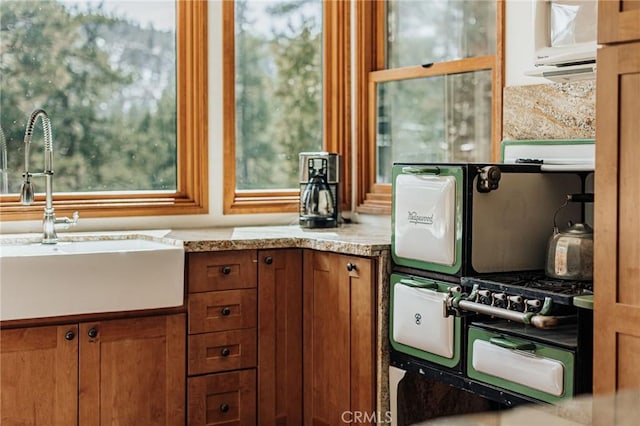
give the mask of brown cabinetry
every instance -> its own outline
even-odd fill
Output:
[[[195,426],[224,424],[261,425],[342,424],[365,412],[370,418],[375,409],[375,290],[373,274],[376,262],[372,259],[299,249],[276,249],[197,253],[188,256],[188,388],[188,423]]]
[[[355,418],[371,418],[375,410],[375,290],[373,274],[376,262],[371,259],[314,251],[304,251],[303,300],[304,313],[303,332],[304,354],[304,425],[336,425],[351,422]]]
[[[598,3],[598,26],[597,31],[598,43],[603,44],[640,40],[640,0],[600,0]],[[598,123],[602,122],[598,119]],[[600,68],[597,72],[600,73]]]
[[[185,316],[180,314],[54,326],[0,330],[1,372],[2,424],[62,424],[66,425],[119,424],[143,424],[174,425],[184,422],[185,362]]]
[[[303,317],[302,294],[302,249],[287,249],[285,250],[265,250],[259,252],[258,273],[259,280],[258,296],[258,398],[259,426],[282,425],[298,426],[302,424],[302,333]]]
[[[0,425],[38,425],[42,424],[77,425],[78,381],[78,348],[77,337],[78,327],[75,323],[68,325],[24,328],[0,330]]]
[[[256,407],[257,319],[257,250],[193,253],[188,256],[187,276],[188,296],[188,383],[187,390],[188,410],[187,417],[189,425],[221,425],[232,424],[247,425],[256,424]]]
[[[637,213],[637,207],[640,203],[640,174],[637,169],[640,153],[640,41],[602,47],[598,52],[596,160],[597,168],[595,176],[595,254],[594,277],[595,298],[594,303],[594,367],[594,393],[599,394],[640,387],[640,365],[637,361],[640,348],[640,329],[637,324],[640,319],[640,224]]]

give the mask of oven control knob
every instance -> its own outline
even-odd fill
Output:
[[[498,184],[500,180],[501,176],[501,169],[497,166],[486,166],[479,169],[477,180],[477,188],[478,192],[485,193],[498,189]]]
[[[491,293],[490,291],[485,289],[480,289],[482,290],[478,290],[478,302],[484,304],[491,305],[492,301]]]

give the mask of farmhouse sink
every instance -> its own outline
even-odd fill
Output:
[[[0,320],[10,320],[159,308],[179,306],[183,304],[184,284],[184,249],[180,246],[144,239],[106,240],[62,242],[55,244],[0,244]]]

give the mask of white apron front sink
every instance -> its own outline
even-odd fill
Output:
[[[51,245],[34,243],[28,244],[10,244],[0,245],[0,320],[9,320],[50,317],[69,315],[151,309],[179,306],[183,304],[184,284],[184,249],[180,246],[142,239],[107,240],[63,242]]]

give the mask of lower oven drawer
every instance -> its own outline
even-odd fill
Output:
[[[390,286],[391,291],[390,300],[390,338],[392,347],[397,351],[447,367],[457,367],[460,361],[461,325],[461,320],[457,318],[444,316],[444,303],[448,289],[451,284],[407,275],[394,273],[391,277]]]
[[[568,350],[553,347],[530,340],[515,337],[508,334],[483,329],[470,325],[468,331],[468,344],[467,375],[471,378],[543,401],[552,403],[574,396],[574,380],[575,354]]]

